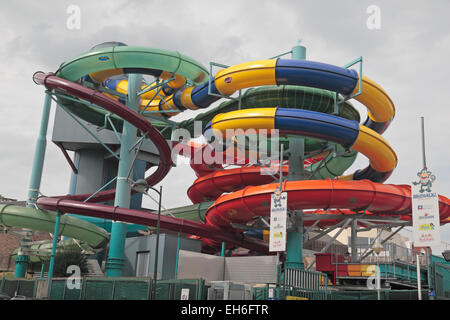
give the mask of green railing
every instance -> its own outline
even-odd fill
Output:
[[[323,290],[318,290],[304,289],[287,286],[282,285],[277,287],[273,285],[268,284],[264,286],[253,287],[253,300],[286,300],[288,296],[296,297],[305,298],[309,300],[328,300],[329,291]]]
[[[285,268],[284,272],[283,281],[283,285],[286,287],[292,287],[300,289],[308,290],[313,291],[327,291],[328,279],[327,274],[321,272],[304,270],[291,268]]]
[[[365,290],[363,291],[329,291],[329,300],[378,300],[377,290]],[[380,300],[418,300],[418,290],[380,290]],[[422,294],[422,300],[428,300],[428,293],[422,289],[421,296]]]
[[[435,299],[442,300],[450,300],[450,265],[442,263],[436,262],[432,263],[430,268],[432,288],[434,289],[434,295]]]
[[[0,281],[0,293],[13,297],[17,295],[26,297],[31,298],[35,296],[36,288],[36,283],[34,280],[30,280],[20,279],[21,280],[2,278]]]

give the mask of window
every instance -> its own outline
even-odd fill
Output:
[[[147,277],[149,273],[149,263],[150,253],[151,252],[147,251],[136,252],[136,277]]]

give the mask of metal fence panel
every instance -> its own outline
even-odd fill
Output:
[[[49,281],[41,279],[36,279],[35,282],[35,293],[34,297],[38,299],[47,299],[48,297],[49,289],[49,285],[50,285]]]
[[[183,280],[163,280],[157,282],[156,293],[156,300],[181,300],[181,295],[182,289],[189,289],[189,300],[207,300],[207,289],[204,283],[203,279],[195,279],[193,280],[185,279]]]
[[[64,295],[64,300],[81,300],[82,298],[81,293],[82,295],[82,286],[81,284],[79,289],[75,288],[73,288],[69,289],[66,284],[65,286]]]
[[[151,285],[150,280],[144,281],[130,281],[124,280],[122,281],[116,281],[114,293],[114,300],[149,300],[150,287]]]
[[[52,279],[51,282],[50,287],[51,285],[49,297],[52,300],[64,300],[65,292],[64,293],[66,286],[66,281],[61,279],[61,280]]]
[[[113,298],[115,281],[107,280],[94,280],[90,279],[85,282],[84,295],[84,300],[112,300]]]
[[[17,294],[20,295],[27,297],[34,297],[35,289],[35,281],[33,280],[18,280],[19,282],[19,286]]]
[[[286,268],[284,275],[284,285],[294,287],[298,289],[314,290],[319,291],[326,291],[327,287],[328,279],[326,274],[321,272],[309,271],[297,269]]]
[[[374,291],[331,291],[329,296],[330,300],[377,300],[378,298],[377,291],[373,290]],[[381,290],[380,295],[380,300],[418,300],[418,290]],[[428,300],[428,296],[427,292],[422,291],[422,300]]]
[[[7,279],[3,278],[1,288],[1,293],[5,294],[11,297],[14,297],[15,295],[19,295],[27,297],[34,297],[35,291],[35,281],[33,280],[25,280]]]
[[[440,300],[450,300],[450,265],[447,265],[439,263],[433,263],[431,269],[432,281],[434,285],[435,297]]]

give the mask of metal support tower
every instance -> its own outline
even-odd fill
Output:
[[[47,142],[46,139],[47,132],[51,107],[51,95],[46,91],[39,133],[36,145],[33,163],[30,183],[28,191],[27,206],[28,207],[34,208],[39,193],[44,163]],[[14,278],[21,278],[25,277],[28,265],[29,257],[27,252],[28,244],[31,240],[31,230],[24,229],[26,235],[20,242],[19,251],[16,260],[16,264]]]
[[[124,120],[123,130],[121,140],[120,158],[118,172],[116,187],[116,193],[114,205],[123,208],[129,208],[131,196],[131,184],[129,174],[132,163],[132,158],[130,150],[136,141],[137,128]],[[124,264],[124,251],[127,226],[125,223],[117,222],[113,221],[110,242],[110,247],[106,264],[106,276],[121,276]],[[141,85],[142,75],[136,74],[129,74],[128,87],[127,106],[137,112],[139,105],[139,100],[138,93]]]
[[[285,264],[286,268],[304,269],[303,258],[303,210],[297,210],[291,213],[291,219],[292,227],[287,231],[286,260]],[[289,171],[287,180],[304,180],[304,139],[297,137],[289,137]],[[292,48],[292,59],[306,60],[306,48],[300,44],[300,40],[298,45]]]

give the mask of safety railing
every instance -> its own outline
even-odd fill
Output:
[[[293,287],[300,289],[312,290],[323,291],[327,290],[328,279],[326,274],[320,272],[303,270],[299,269],[287,268],[284,271],[284,280],[283,285]]]

